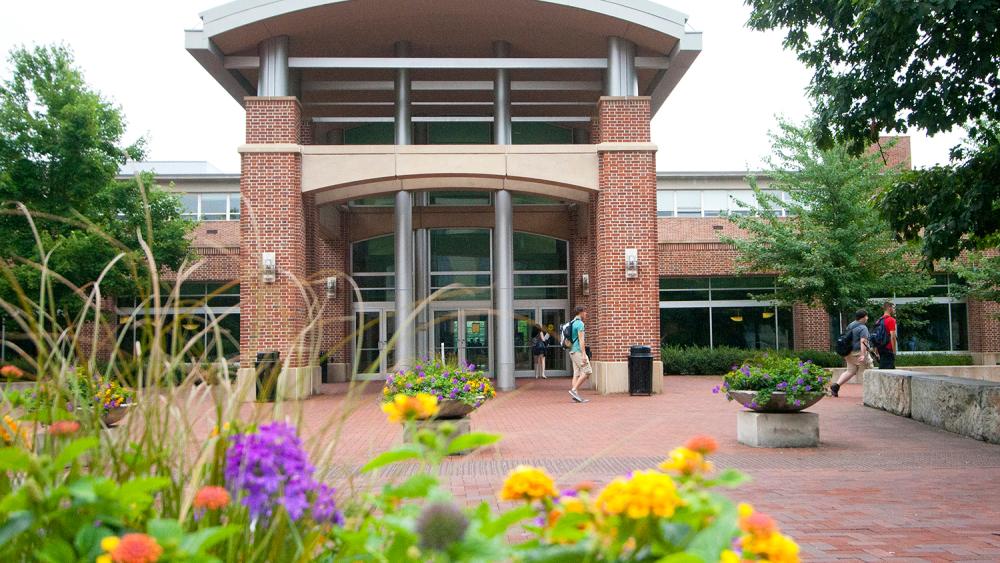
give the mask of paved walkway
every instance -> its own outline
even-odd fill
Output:
[[[821,447],[798,450],[770,450],[745,447],[735,441],[737,406],[710,392],[718,377],[667,377],[664,394],[652,397],[600,396],[589,393],[590,404],[572,404],[566,392],[567,380],[519,381],[519,390],[502,395],[473,414],[473,429],[501,433],[505,437],[499,445],[447,463],[443,469],[452,491],[469,502],[493,498],[508,470],[522,462],[546,467],[563,486],[587,479],[601,483],[633,469],[654,467],[669,450],[695,434],[713,434],[721,447],[713,459],[719,467],[736,467],[752,475],[753,482],[731,493],[734,498],[748,501],[771,515],[801,544],[806,561],[1000,561],[1000,447],[969,439],[861,405],[861,386],[846,386],[838,399],[826,398],[810,410],[820,413]],[[400,431],[386,422],[376,404],[377,382],[359,396],[348,399],[346,385],[325,385],[326,394],[303,403],[303,422],[314,445],[331,444],[331,417],[346,416],[346,425],[332,449],[334,462],[353,467],[399,440]]]

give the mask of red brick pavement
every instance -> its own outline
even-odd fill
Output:
[[[820,413],[821,445],[816,449],[784,450],[753,449],[735,442],[736,405],[710,393],[718,378],[696,377],[667,377],[663,396],[643,397],[589,395],[590,404],[570,403],[566,380],[520,381],[518,391],[503,394],[472,415],[474,430],[501,433],[504,439],[496,446],[447,462],[442,471],[452,491],[465,502],[496,501],[494,495],[507,471],[521,462],[545,466],[563,486],[587,479],[603,483],[630,470],[655,466],[670,449],[695,434],[711,434],[719,440],[720,450],[713,458],[719,466],[740,468],[754,479],[731,495],[775,516],[785,530],[801,544],[806,561],[1000,561],[1000,447],[972,440],[860,405],[861,386],[845,386],[839,399],[826,398],[810,410]],[[312,446],[330,452],[341,478],[372,455],[400,441],[400,430],[387,423],[377,408],[377,382],[362,393],[348,399],[346,385],[325,385],[326,394],[303,402],[301,412],[304,435]],[[341,428],[340,437],[334,441],[335,428]],[[345,424],[330,422],[345,416]]]

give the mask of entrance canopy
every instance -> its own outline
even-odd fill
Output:
[[[608,37],[619,37],[635,45],[636,94],[652,96],[654,113],[700,51],[701,34],[685,31],[686,15],[647,0],[237,0],[202,13],[203,30],[187,31],[186,48],[237,101],[258,94],[259,45],[273,37],[287,37],[288,65],[306,117],[369,122],[393,118],[393,80],[397,68],[412,68],[414,119],[461,115],[467,118],[490,117],[493,111],[493,82],[498,68],[510,69],[514,120],[539,120],[568,123],[590,117],[596,98],[607,89],[602,81],[609,64]],[[509,56],[496,58],[493,41],[509,42]],[[395,57],[394,45],[404,40],[410,46],[405,58]]]

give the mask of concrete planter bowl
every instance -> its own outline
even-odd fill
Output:
[[[444,399],[439,402],[439,411],[435,418],[438,420],[452,420],[464,418],[471,414],[477,407],[452,399]]]
[[[769,413],[792,413],[804,410],[812,406],[817,403],[824,397],[824,393],[816,393],[802,400],[801,404],[796,406],[787,400],[787,395],[782,392],[773,392],[770,399],[767,404],[752,407],[751,404],[755,402],[758,391],[736,390],[730,390],[727,395],[745,407],[756,412]]]
[[[105,427],[111,428],[120,423],[133,405],[132,403],[127,403],[110,409],[100,418]]]

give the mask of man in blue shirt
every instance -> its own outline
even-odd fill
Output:
[[[585,306],[577,306],[574,311],[575,316],[571,324],[571,343],[570,356],[573,369],[572,387],[569,393],[574,401],[581,403],[589,402],[578,394],[578,389],[592,372],[590,361],[586,351],[585,321],[587,314]]]

